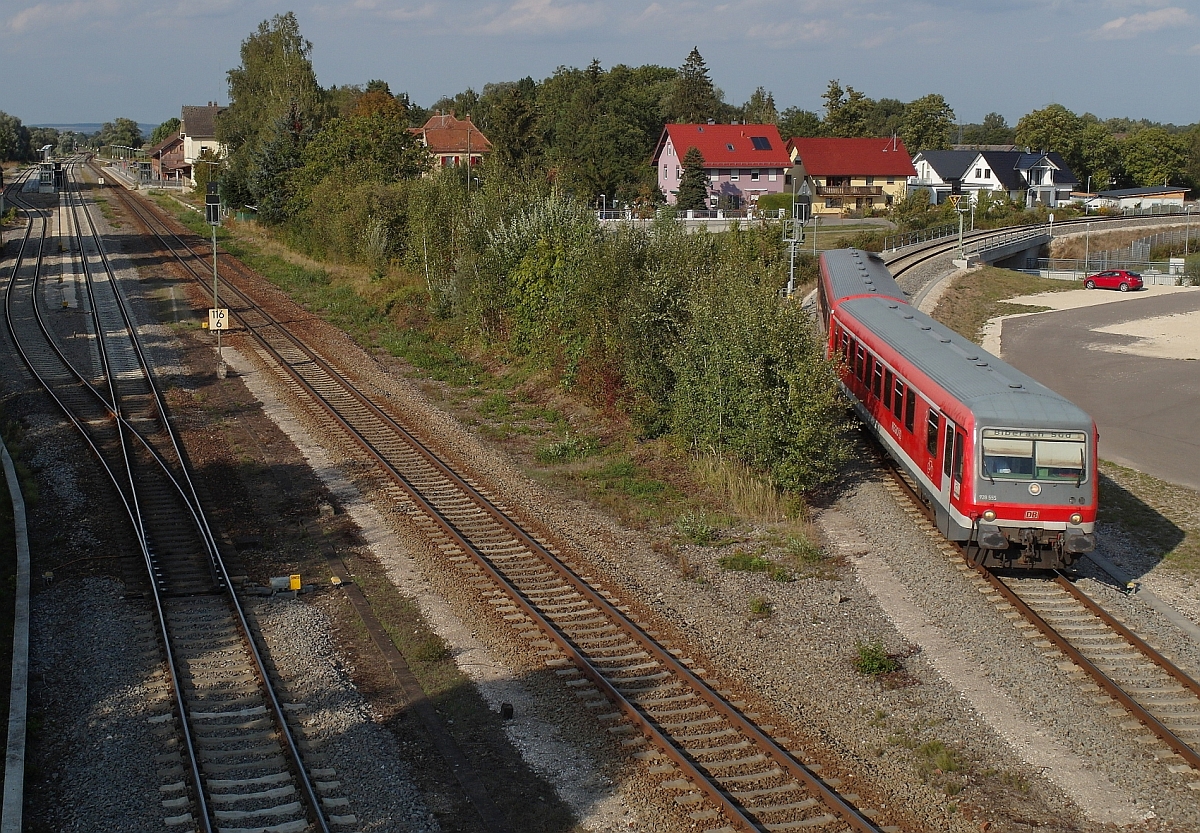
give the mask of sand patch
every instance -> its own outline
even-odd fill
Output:
[[[1200,310],[1125,322],[1107,327],[1096,328],[1093,332],[1119,335],[1137,338],[1134,343],[1123,345],[1095,345],[1101,349],[1155,358],[1200,360]]]
[[[1098,329],[1096,332],[1134,336],[1142,340],[1132,345],[1093,345],[1098,349],[1136,354],[1149,357],[1182,359],[1193,358],[1200,359],[1200,334],[1187,332],[1189,328],[1194,331],[1200,323],[1199,313],[1190,312]],[[1125,293],[1108,290],[1088,290],[1082,289],[1058,292],[1046,292],[1006,299],[1005,303],[1027,306],[1048,307],[1049,310],[1003,316],[991,319],[983,325],[981,347],[997,356],[1002,355],[1002,327],[1006,319],[1129,301],[1147,297],[1197,291],[1196,287],[1148,286],[1141,291]],[[1171,323],[1141,331],[1141,326],[1153,322],[1164,322],[1169,318]],[[1139,332],[1126,332],[1125,327],[1139,328]]]

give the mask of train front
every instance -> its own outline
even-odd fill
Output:
[[[1067,411],[1050,420],[980,419],[975,432],[976,538],[987,566],[1042,567],[1064,567],[1095,548],[1095,523],[1098,499],[1097,447],[1098,435],[1091,419],[1065,400],[1057,400],[1055,410]]]

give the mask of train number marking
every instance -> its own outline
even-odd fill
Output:
[[[1025,520],[1037,520],[1039,517],[1039,511],[1035,510],[1027,510],[1024,514]]]
[[[900,427],[898,423],[891,423],[891,431],[897,439],[901,439],[901,432]]]
[[[993,495],[979,494],[977,499],[982,502],[993,502],[997,501],[997,496]]]

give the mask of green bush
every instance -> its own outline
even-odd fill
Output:
[[[875,677],[896,672],[902,667],[900,661],[888,653],[880,642],[866,642],[858,641],[856,645],[856,655],[852,662],[856,671],[862,675]]]
[[[783,582],[793,581],[794,577],[787,568],[761,555],[751,555],[740,549],[731,554],[718,559],[718,563],[723,569],[747,572],[766,572],[772,581]]]

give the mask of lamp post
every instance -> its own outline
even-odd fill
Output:
[[[1085,200],[1085,215],[1090,214],[1090,202],[1091,200],[1090,183],[1092,177],[1089,173],[1087,177],[1087,182]]]
[[[1186,270],[1186,257],[1188,256],[1190,249],[1190,212],[1191,206],[1185,206],[1185,245],[1184,249],[1185,265]]]
[[[606,210],[606,194],[600,194],[601,208],[600,220],[604,220],[604,213]]]
[[[1086,280],[1089,269],[1090,243],[1090,222],[1085,224],[1085,263],[1084,276]]]

